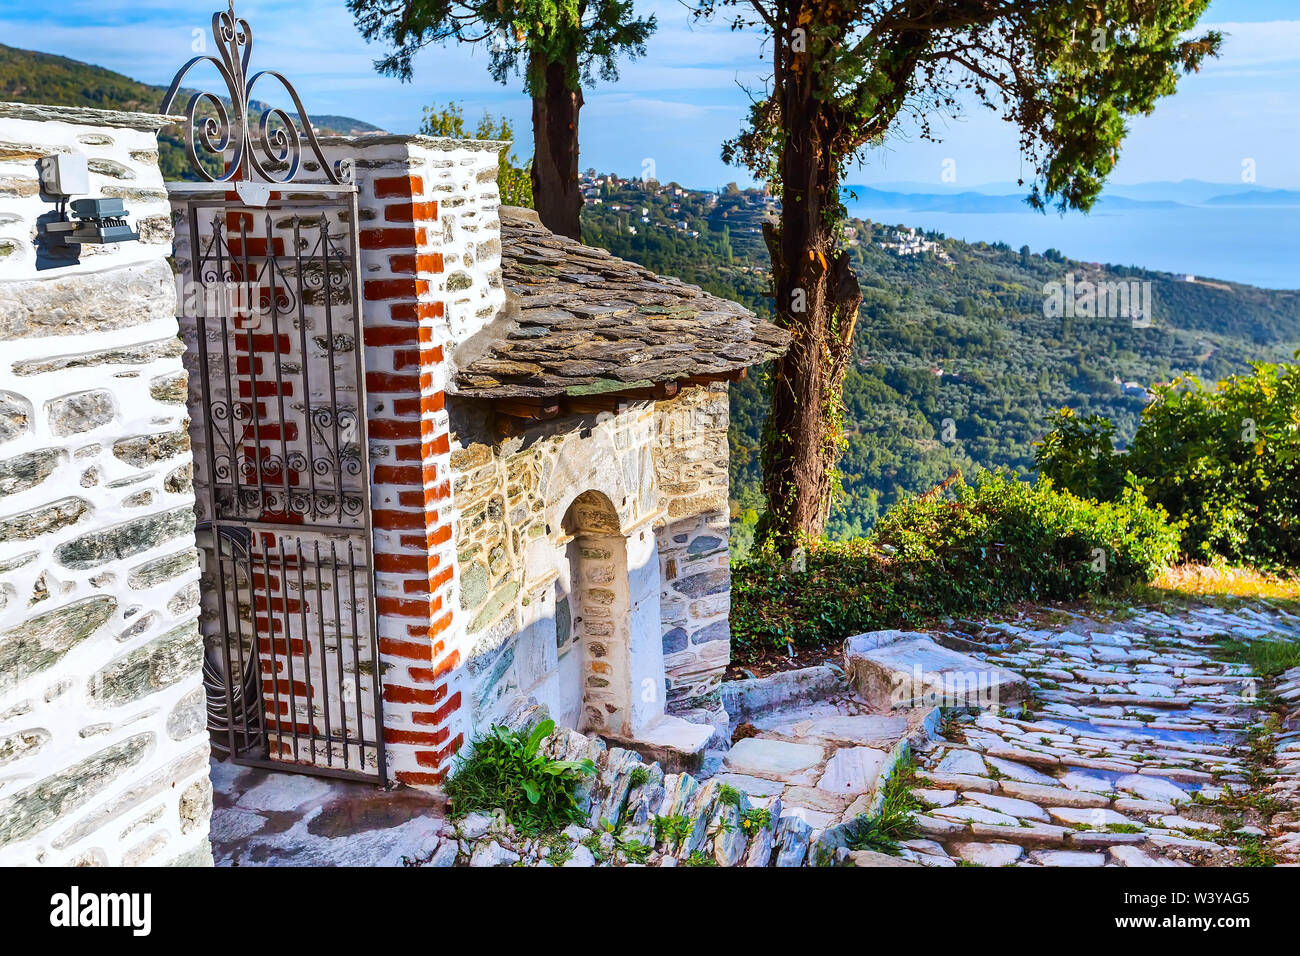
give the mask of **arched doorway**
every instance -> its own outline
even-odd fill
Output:
[[[568,565],[567,594],[557,594],[557,643],[560,653],[560,716],[577,715],[574,725],[580,730],[629,739],[663,715],[664,675],[660,629],[658,561],[654,534],[646,527],[627,534],[611,501],[602,492],[588,491],[577,496],[566,511],[562,524]],[[570,622],[568,637],[563,633],[566,616]]]

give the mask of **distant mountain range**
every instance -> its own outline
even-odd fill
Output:
[[[1027,191],[1010,184],[995,183],[958,189],[954,186],[902,182],[873,185],[848,185],[843,190],[847,202],[871,208],[952,213],[1013,213],[1030,211],[1025,201]],[[1177,183],[1159,182],[1110,186],[1096,205],[1096,211],[1140,209],[1168,209],[1180,206],[1300,206],[1300,191],[1204,182],[1196,179]]]
[[[1206,204],[1215,205],[1276,205],[1287,206],[1300,205],[1300,191],[1284,190],[1278,190],[1246,191],[1212,197],[1206,200]]]
[[[166,88],[142,83],[110,70],[65,57],[0,45],[0,101],[35,103],[63,106],[158,112],[166,92]],[[160,133],[160,165],[166,179],[192,178],[179,131],[173,127]],[[318,134],[358,135],[383,131],[378,127],[350,117],[322,114],[311,116],[311,124]],[[262,104],[250,104],[260,110]]]

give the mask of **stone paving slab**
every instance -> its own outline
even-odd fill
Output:
[[[754,737],[742,740],[731,748],[723,762],[728,771],[766,779],[788,779],[791,775],[813,771],[825,758],[824,749],[814,745],[792,743],[779,740]]]
[[[214,790],[211,838],[217,866],[400,866],[412,860],[431,858],[447,828],[444,797],[410,789],[386,791],[369,784],[245,767],[213,761],[211,768]]]
[[[1030,689],[1025,678],[1010,670],[947,648],[924,636],[906,636],[890,643],[874,644],[872,634],[848,639],[844,650],[845,667],[854,690],[866,701],[882,709],[934,704],[949,706],[981,705],[989,697],[1007,702],[1024,698]]]

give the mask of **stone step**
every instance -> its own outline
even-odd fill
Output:
[[[849,639],[844,646],[845,669],[852,687],[867,702],[882,709],[908,707],[920,704],[962,707],[967,706],[985,707],[1003,705],[1024,699],[1030,692],[1029,681],[1014,672],[942,646],[920,632],[881,631],[861,634]]]

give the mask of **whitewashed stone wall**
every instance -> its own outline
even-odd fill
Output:
[[[429,284],[420,297],[443,305],[442,321],[435,324],[435,341],[449,346],[464,342],[489,322],[506,302],[501,278],[498,167],[499,150],[507,144],[494,141],[418,136],[327,137],[323,148],[328,160],[352,159],[358,182],[404,173],[420,180],[424,188],[412,201],[437,204],[435,217],[428,225],[429,233],[425,251],[440,256],[440,263],[420,263],[416,273],[394,271],[375,262],[362,264],[368,279],[415,274]],[[404,224],[389,213],[390,196],[367,194],[363,188],[359,224],[360,229],[391,228]]]
[[[191,460],[186,432],[185,379],[177,334],[168,203],[157,164],[155,132],[164,117],[0,104],[0,453],[0,864],[204,864],[212,860],[207,840],[211,798],[201,670]],[[53,255],[38,237],[37,221],[55,208],[40,195],[36,160],[52,152],[80,152],[89,157],[91,197],[123,197],[142,241],[82,248],[80,258]]]

